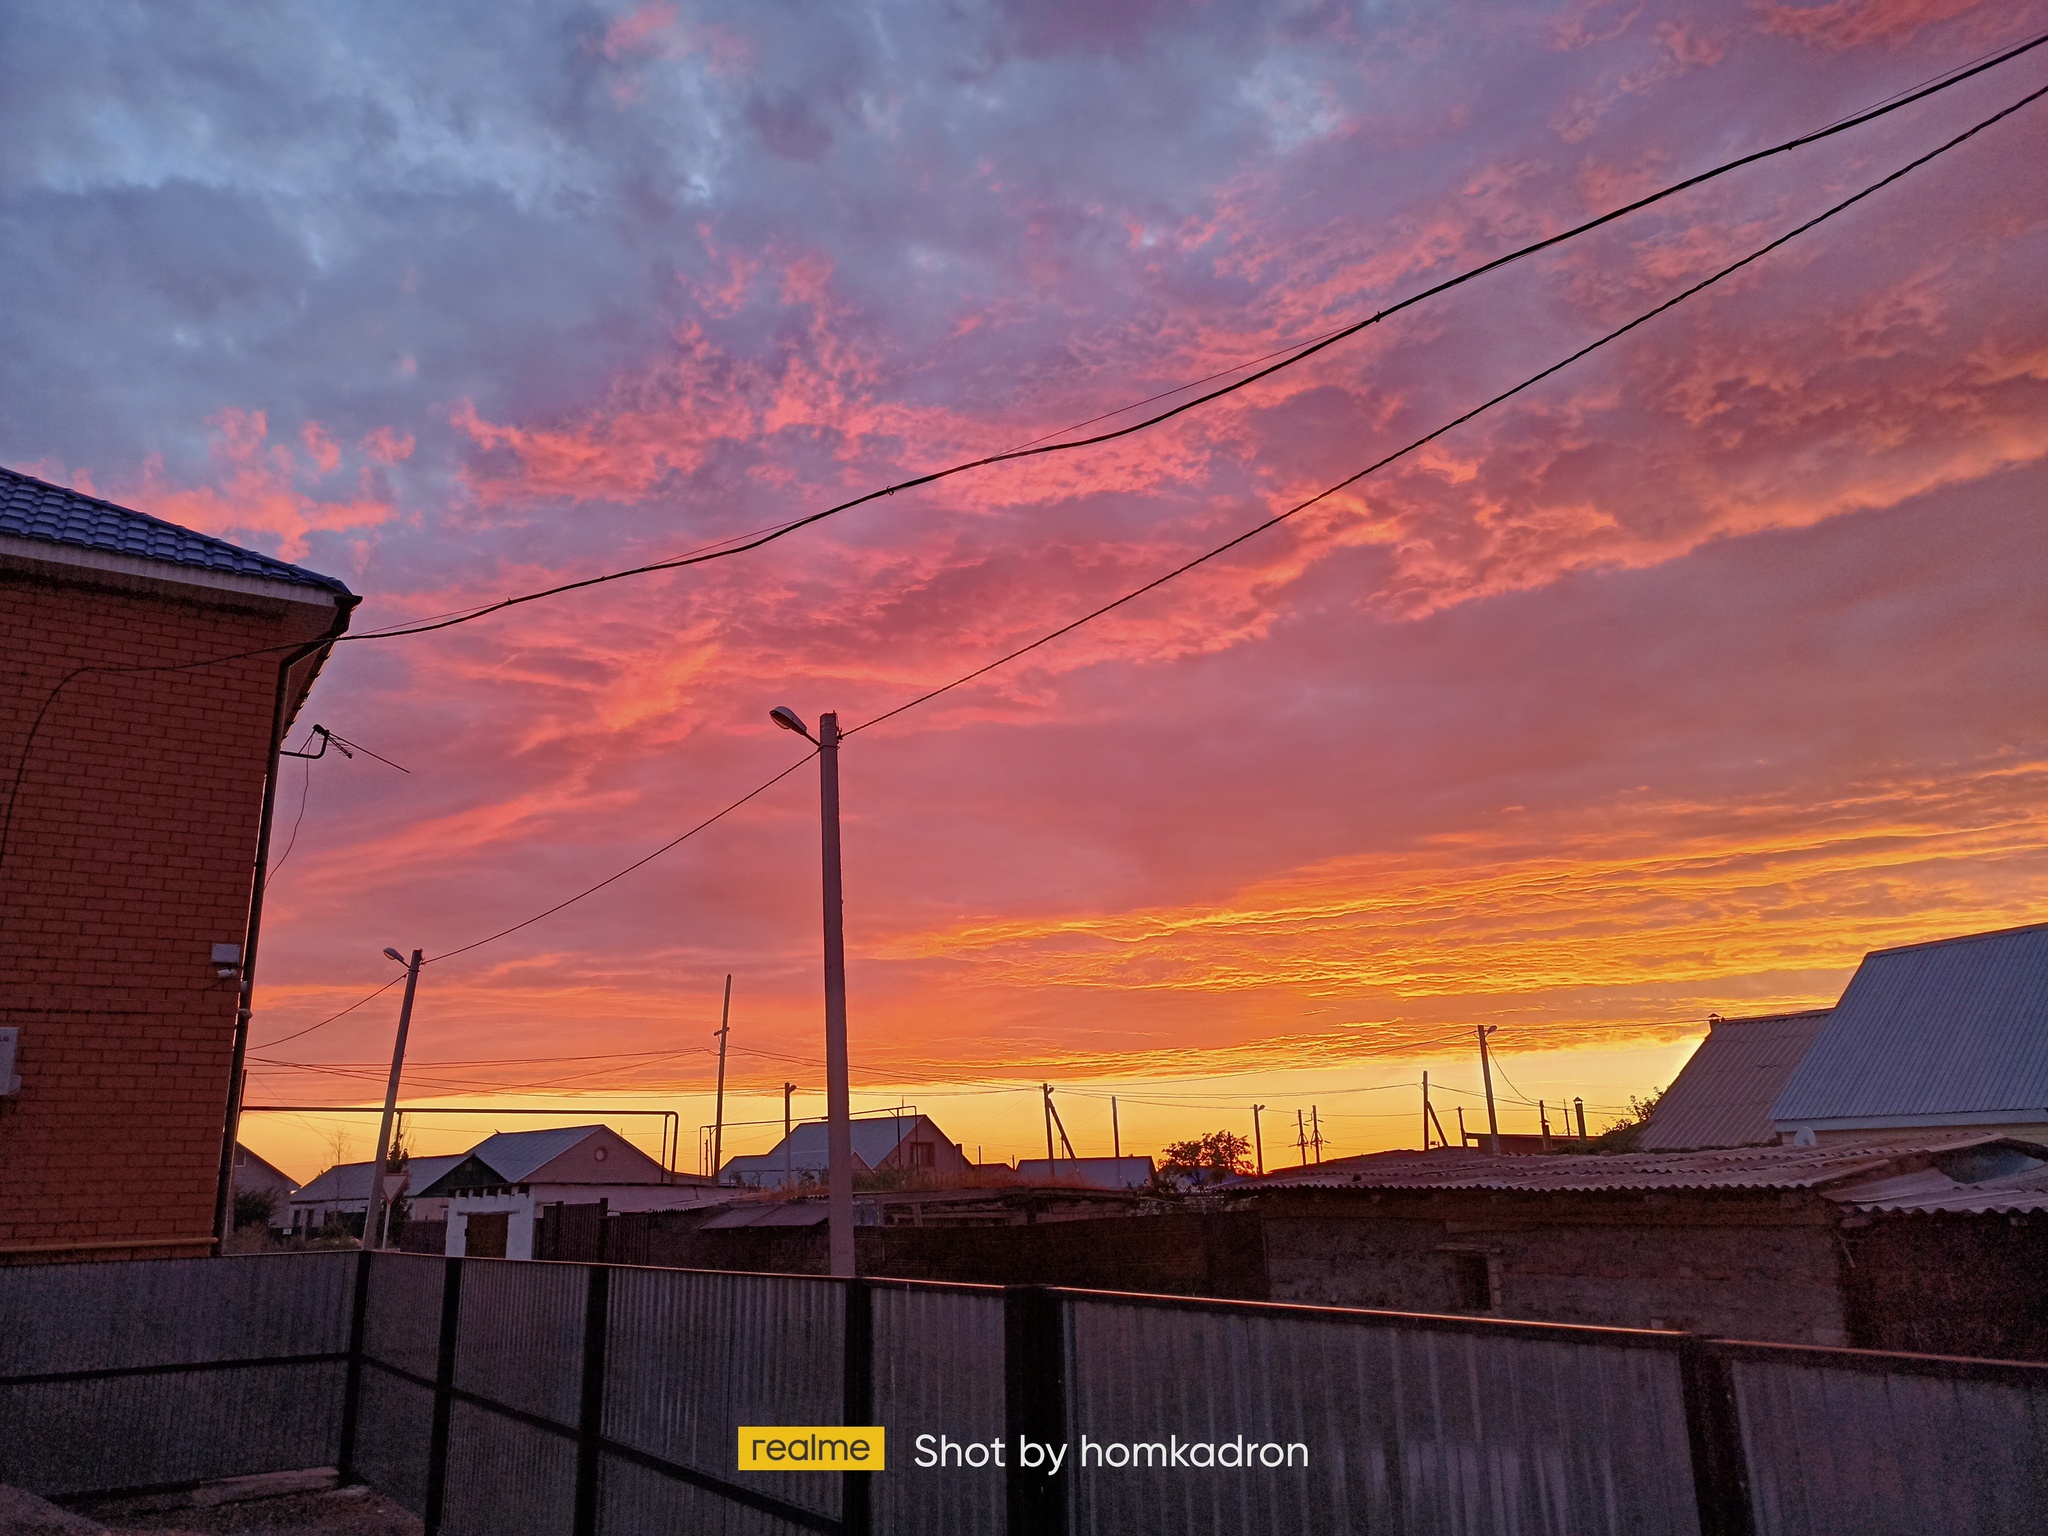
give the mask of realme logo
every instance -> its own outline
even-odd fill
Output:
[[[882,1426],[741,1427],[738,1432],[738,1470],[880,1471],[884,1469],[885,1430]]]

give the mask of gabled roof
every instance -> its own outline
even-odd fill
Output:
[[[349,589],[339,580],[109,502],[0,467],[0,536],[203,571],[314,588],[346,596]]]
[[[253,1175],[257,1180],[284,1187],[295,1191],[299,1186],[295,1180],[238,1141],[235,1153],[235,1171],[237,1186],[241,1187],[244,1174]]]
[[[545,1167],[593,1136],[601,1136],[625,1150],[629,1164],[637,1159],[637,1167],[644,1172],[660,1173],[660,1164],[606,1125],[592,1125],[495,1134],[474,1146],[469,1154],[500,1174],[504,1184],[524,1184]],[[624,1168],[611,1177],[618,1183],[638,1183],[652,1180],[632,1177]]]
[[[2048,923],[1869,953],[1769,1113],[1781,1131],[1803,1126],[1871,1127],[1966,1115],[2048,1118]]]
[[[780,1175],[785,1166],[785,1144],[788,1152],[787,1164],[793,1172],[823,1175],[828,1169],[827,1122],[815,1121],[795,1125],[788,1136],[765,1154],[728,1159],[721,1176]],[[879,1167],[920,1124],[931,1124],[926,1116],[907,1113],[853,1119],[850,1128],[857,1171],[870,1171]]]
[[[367,1202],[370,1186],[370,1160],[336,1165],[326,1170],[298,1191],[292,1198],[296,1204]],[[416,1197],[449,1170],[464,1161],[464,1155],[417,1157],[409,1160],[406,1170],[408,1195]]]
[[[1659,1100],[1636,1145],[1644,1152],[1769,1145],[1779,1140],[1769,1110],[1832,1012],[1829,1008],[1713,1021],[1708,1034]]]

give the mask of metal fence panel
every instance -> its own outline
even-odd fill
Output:
[[[969,1292],[877,1284],[872,1293],[874,1339],[874,1422],[888,1427],[888,1472],[873,1480],[874,1528],[891,1536],[1001,1536],[1005,1522],[1005,1473],[992,1465],[976,1470],[964,1464],[969,1441],[985,1446],[1004,1437],[1004,1304],[1000,1291]],[[930,1448],[948,1464],[924,1470],[916,1465],[917,1439],[922,1434],[947,1437]]]
[[[1926,1374],[1740,1359],[1732,1363],[1758,1536],[1971,1536],[2048,1529],[2048,1387]]]
[[[429,1379],[436,1373],[446,1259],[379,1251],[373,1255],[365,1319],[364,1350],[367,1357]]]
[[[808,1527],[787,1522],[618,1457],[606,1456],[600,1469],[599,1536],[714,1536],[808,1536]],[[892,1527],[877,1523],[876,1531],[890,1534]]]
[[[1075,1529],[1082,1536],[1202,1533],[1224,1536],[1396,1529],[1411,1536],[1698,1536],[1677,1358],[1668,1351],[1586,1342],[1582,1336],[1402,1325],[1341,1316],[1074,1298],[1068,1302]],[[1196,1469],[1240,1440],[1260,1445],[1253,1467]],[[1173,1460],[1178,1441],[1182,1464],[1147,1468],[1141,1460]]]
[[[361,1375],[353,1470],[358,1477],[416,1514],[425,1513],[434,1405],[433,1390],[369,1367]]]
[[[675,1464],[744,1485],[809,1510],[837,1516],[841,1481],[835,1475],[808,1473],[738,1473],[735,1468],[739,1425],[836,1425],[843,1416],[844,1290],[833,1281],[795,1277],[621,1268],[611,1274],[602,1433],[609,1439]]]
[[[338,1362],[235,1364],[345,1351],[353,1257],[342,1252],[274,1256],[51,1265],[0,1269],[0,1377],[61,1377],[74,1372],[121,1371],[135,1374],[0,1384],[0,1481],[46,1494],[112,1491],[334,1463],[338,1450],[344,1366]]]
[[[153,1366],[345,1351],[354,1255],[342,1251],[266,1256],[38,1265],[0,1268],[0,1376]]]
[[[454,1387],[574,1429],[579,1416],[588,1271],[582,1266],[499,1260],[464,1261],[455,1360]]]
[[[442,1536],[573,1536],[577,1454],[575,1440],[457,1400],[451,1410],[445,1501],[440,1529]]]

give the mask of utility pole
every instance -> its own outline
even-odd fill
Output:
[[[1254,1137],[1257,1172],[1261,1177],[1264,1173],[1262,1135],[1260,1121],[1260,1116],[1265,1106],[1255,1103],[1252,1107],[1254,1122]]]
[[[1429,1078],[1426,1069],[1422,1074],[1422,1111],[1423,1151],[1429,1150],[1431,1145]]]
[[[407,974],[374,1160],[371,1167],[370,1188],[365,1215],[363,1247],[375,1247],[378,1241],[380,1209],[383,1203],[385,1169],[392,1133],[403,1063],[422,955],[421,949],[414,949],[408,962],[394,948],[386,948],[385,955],[407,965]]]
[[[1477,1030],[1488,1119],[1488,1151],[1495,1156],[1500,1154],[1500,1146],[1496,1111],[1490,1072],[1490,1061],[1486,1039],[1498,1026],[1476,1026]]]
[[[1048,1179],[1052,1175],[1055,1159],[1051,1101],[1051,1088],[1049,1083],[1041,1083],[1048,1169]]]
[[[855,1269],[849,1069],[846,1012],[838,757],[841,736],[836,713],[822,713],[815,738],[792,710],[780,706],[769,713],[776,724],[804,736],[818,748],[820,765],[828,1152],[828,1224],[831,1276],[852,1279]]]
[[[1120,1140],[1120,1130],[1117,1100],[1115,1096],[1111,1096],[1113,1144],[1113,1158],[1120,1164],[1121,1159]]]
[[[792,1098],[796,1085],[790,1082],[783,1084],[785,1133],[783,1142],[785,1157],[785,1179],[783,1188],[785,1193],[793,1186],[793,1156],[791,1144],[792,1130]]]
[[[1314,1152],[1314,1159],[1316,1163],[1320,1164],[1323,1141],[1320,1134],[1317,1106],[1311,1106],[1310,1117],[1312,1132],[1311,1142]]]
[[[1307,1167],[1307,1137],[1303,1114],[1298,1108],[1297,1113],[1297,1142],[1300,1166]]]
[[[711,1167],[714,1182],[718,1181],[722,1167],[722,1119],[732,977],[729,973],[725,980],[720,1029],[717,1033],[719,1042]]]
[[[1576,1115],[1578,1138],[1582,1143],[1588,1140],[1583,1099],[1575,1097],[1573,1101],[1573,1107]]]
[[[1543,1152],[1547,1153],[1551,1151],[1550,1125],[1547,1116],[1547,1106],[1545,1101],[1539,1100],[1539,1122],[1541,1134],[1541,1144]]]

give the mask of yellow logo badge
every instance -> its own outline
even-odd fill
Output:
[[[742,1427],[738,1431],[737,1469],[755,1471],[879,1471],[884,1469],[885,1430],[882,1426]]]

